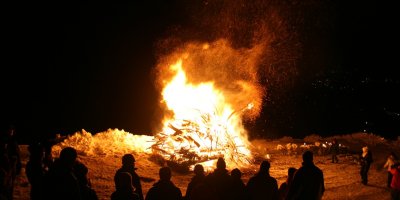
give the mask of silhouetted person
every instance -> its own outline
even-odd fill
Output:
[[[88,168],[82,163],[80,162],[76,162],[76,164],[74,166],[74,172],[78,181],[79,189],[83,200],[98,200],[98,198],[96,192],[91,188],[91,184],[87,176],[88,172]]]
[[[122,158],[122,167],[119,169],[117,171],[114,177],[114,181],[116,185],[116,178],[118,173],[123,172],[127,172],[131,174],[133,187],[135,188],[135,194],[136,192],[139,196],[139,199],[142,200],[144,199],[143,196],[142,188],[139,175],[134,171],[138,169],[136,168],[135,167],[135,159],[133,155],[131,154],[125,154]]]
[[[332,146],[330,148],[332,156],[332,161],[330,162],[334,163],[338,163],[338,159],[337,155],[339,154],[339,145],[336,139],[335,138],[332,142]]]
[[[47,169],[51,168],[54,162],[54,159],[52,153],[52,148],[54,144],[56,144],[54,139],[47,138],[42,141],[42,142],[44,150],[44,155],[43,162],[46,169]]]
[[[279,196],[281,200],[284,200],[286,198],[288,191],[290,187],[295,173],[297,169],[292,167],[291,166],[288,170],[288,175],[286,181],[281,184],[279,188]]]
[[[6,172],[2,169],[0,167],[0,200],[7,200],[5,183],[6,179]]]
[[[303,153],[303,161],[302,165],[295,173],[293,180],[286,197],[287,200],[305,200],[303,199],[312,200],[317,200],[321,199],[325,190],[323,173],[318,167],[314,165],[313,160],[313,154],[310,150]]]
[[[390,173],[391,169],[397,161],[398,159],[395,153],[393,152],[391,152],[388,157],[386,162],[383,167],[387,169],[388,176],[387,177],[387,187],[390,188],[391,186],[392,175],[391,171]]]
[[[14,126],[12,125],[11,124],[5,134],[1,134],[0,139],[0,154],[6,154],[8,158],[9,165],[9,169],[11,173],[11,187],[9,191],[8,192],[7,198],[11,200],[13,197],[14,184],[16,177],[16,175],[20,174],[21,168],[20,150],[19,147],[16,137],[16,130]]]
[[[372,154],[368,148],[367,146],[366,146],[362,148],[362,153],[360,157],[360,166],[361,164],[360,173],[362,181],[362,184],[367,185],[368,183],[368,173],[370,166],[373,161]]]
[[[214,190],[219,200],[231,200],[232,198],[232,190],[231,192],[232,184],[232,180],[227,169],[226,168],[226,164],[223,158],[219,158],[217,161],[217,168],[210,174],[206,177],[206,181],[209,186],[211,186],[211,189]]]
[[[78,181],[73,168],[75,164],[77,157],[77,153],[75,149],[71,147],[67,147],[63,149],[62,148],[59,159],[55,161],[53,165],[49,170],[48,174],[45,179],[45,196],[47,200],[51,200],[55,199],[62,200],[81,200],[81,193],[80,193]]]
[[[195,174],[192,178],[187,187],[185,198],[186,200],[190,200],[191,198],[191,194],[195,188],[199,186],[200,184],[204,184],[205,182],[205,178],[206,178],[203,166],[199,164],[196,164],[194,168],[194,174]]]
[[[115,183],[116,191],[112,193],[111,198],[111,200],[139,200],[139,198],[138,194],[134,192],[134,188],[132,184],[132,177],[130,173],[126,172],[121,172],[117,174],[116,173],[115,181],[116,179]]]
[[[391,172],[393,176],[391,182],[391,199],[394,200],[400,200],[400,165],[398,162],[397,164],[393,165],[390,172]]]
[[[279,199],[278,190],[278,186],[277,181],[275,178],[271,177],[269,171],[270,167],[270,163],[269,162],[265,160],[260,165],[260,167],[259,172],[249,179],[249,180],[246,186],[246,194],[248,195],[248,199],[251,200],[262,200],[264,199],[277,200]]]
[[[238,168],[236,168],[231,171],[232,183],[232,194],[233,192],[232,199],[235,200],[244,200],[247,198],[246,195],[245,185],[241,179],[242,173]]]
[[[45,175],[47,171],[44,166],[43,160],[44,156],[44,148],[38,143],[34,143],[29,146],[29,152],[30,156],[26,166],[26,175],[31,186],[30,195],[31,200],[40,200],[44,198],[43,195],[43,191]]]
[[[195,175],[192,179],[190,183],[188,185],[186,192],[185,200],[205,200],[203,199],[212,200],[218,200],[215,192],[208,183],[207,185],[206,177],[203,166],[199,164],[198,164],[194,167],[194,171]]]
[[[146,196],[146,200],[181,200],[182,198],[182,194],[179,188],[174,185],[171,181],[171,171],[169,167],[163,167],[159,170],[159,174],[160,180],[151,187]]]
[[[0,199],[9,199],[9,197],[12,185],[12,180],[10,167],[8,157],[6,154],[0,154]]]

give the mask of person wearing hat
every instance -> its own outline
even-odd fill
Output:
[[[142,189],[142,188],[139,175],[134,171],[138,169],[136,168],[135,167],[135,159],[133,155],[131,154],[125,154],[122,158],[122,167],[116,171],[114,178],[115,185],[116,184],[121,181],[118,180],[118,174],[122,172],[128,172],[132,177],[132,183],[135,189],[135,194],[136,192],[139,196],[139,200],[144,200]]]
[[[362,149],[362,153],[360,157],[360,164],[361,166],[360,171],[360,175],[362,180],[362,184],[367,185],[368,183],[368,173],[370,166],[373,161],[372,154],[370,150],[369,150],[367,146],[364,146]]]

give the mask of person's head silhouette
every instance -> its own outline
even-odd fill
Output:
[[[125,154],[122,158],[122,165],[127,167],[130,166],[134,166],[135,163],[135,159],[133,155],[131,154]]]
[[[231,175],[233,179],[240,179],[242,174],[242,172],[237,168],[236,168],[231,171]]]
[[[303,160],[303,162],[308,163],[313,163],[313,153],[310,151],[305,151],[302,156]]]
[[[268,173],[270,168],[270,162],[266,160],[264,160],[260,165],[260,170],[258,170],[262,173]]]
[[[169,167],[162,167],[161,169],[160,167],[159,174],[160,180],[167,181],[169,181],[171,178],[171,171]]]
[[[226,164],[224,159],[221,157],[219,159],[218,157],[217,165],[217,169],[225,169],[226,168]]]
[[[74,148],[70,147],[65,147],[67,148],[62,149],[59,158],[62,163],[69,167],[72,167],[74,165],[77,158],[77,152]]]
[[[204,175],[204,169],[202,165],[200,164],[196,164],[194,168],[194,173],[197,175]]]

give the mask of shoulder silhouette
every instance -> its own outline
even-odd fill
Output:
[[[269,171],[270,167],[270,163],[269,162],[265,160],[260,165],[260,167],[259,172],[249,179],[249,180],[246,186],[246,191],[249,200],[254,200],[269,199],[278,200],[278,189],[277,180],[274,178],[270,176]]]
[[[303,161],[302,165],[295,173],[290,187],[286,198],[292,200],[296,199],[300,200],[305,199],[314,200],[321,199],[325,190],[323,172],[318,167],[314,165],[313,158],[313,154],[310,150],[303,153]]]
[[[160,178],[158,182],[156,182],[148,192],[145,199],[148,200],[181,200],[182,198],[182,194],[179,188],[174,185],[170,179],[171,179],[171,171],[169,167],[162,167],[159,171],[159,176]]]
[[[142,200],[144,199],[142,189],[141,181],[139,176],[136,172],[136,168],[137,169],[135,166],[136,160],[132,154],[124,154],[122,158],[122,164],[121,168],[119,168],[115,174],[114,179],[115,184],[117,184],[117,182],[118,174],[122,172],[127,172],[131,175],[132,179],[132,184],[135,190],[135,193],[138,194],[140,200]]]

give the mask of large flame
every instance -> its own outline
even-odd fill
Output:
[[[234,97],[233,91],[223,90],[229,86],[221,87],[217,87],[215,82],[220,80],[200,81],[192,82],[188,77],[184,69],[184,65],[189,63],[193,65],[193,61],[198,54],[191,54],[187,52],[178,57],[176,62],[170,65],[164,72],[173,76],[168,80],[163,80],[165,85],[162,91],[162,101],[173,114],[167,115],[163,121],[163,127],[161,132],[155,136],[156,143],[152,146],[154,152],[161,155],[168,160],[178,163],[182,163],[191,164],[213,160],[219,157],[224,157],[228,167],[245,167],[251,163],[252,157],[251,153],[249,149],[250,145],[248,141],[246,132],[243,126],[242,121],[243,115],[251,111],[255,104],[259,104],[259,99],[251,97],[258,95],[251,95],[242,97],[242,100],[234,99],[227,99]],[[258,94],[259,92],[251,83],[241,80],[232,80],[232,85],[237,84],[241,86],[237,93],[248,91]],[[207,44],[202,46],[203,50],[211,47]]]
[[[165,155],[178,162],[192,161],[197,162],[225,156],[229,162],[228,165],[237,164],[244,165],[251,156],[248,146],[247,138],[240,133],[244,130],[241,125],[239,113],[236,113],[226,101],[222,91],[215,89],[212,82],[203,83],[196,85],[188,83],[185,73],[182,68],[182,60],[178,60],[176,64],[170,66],[170,70],[175,72],[176,76],[173,79],[164,89],[162,94],[165,102],[169,109],[173,111],[174,116],[164,120],[164,125],[163,132],[159,135],[162,141],[156,146],[158,150],[162,149]]]

